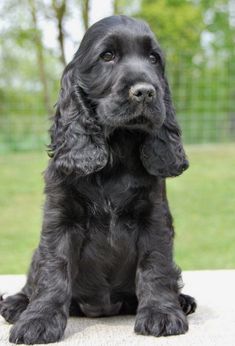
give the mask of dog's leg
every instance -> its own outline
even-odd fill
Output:
[[[188,330],[188,324],[186,316],[181,307],[179,302],[178,281],[180,274],[178,270],[170,263],[166,263],[169,261],[164,249],[161,249],[161,252],[156,251],[152,251],[145,255],[139,262],[136,279],[137,295],[139,301],[135,326],[135,332],[139,334],[161,336],[183,334]]]
[[[173,261],[172,249],[173,245],[173,231],[172,220],[169,213],[168,221],[166,220],[167,214],[166,204],[158,204],[158,209],[154,210],[150,223],[151,227],[141,232],[138,243],[138,260],[136,278],[136,292],[138,300],[138,307],[135,326],[135,332],[141,334],[148,335],[161,336],[183,334],[188,330],[188,322],[184,311],[182,296],[180,299],[180,288],[181,274],[179,268],[176,267]]]
[[[29,275],[29,279],[32,283],[30,295],[30,301],[26,310],[22,312],[19,318],[10,331],[10,342],[20,344],[34,344],[55,342],[62,338],[66,325],[69,312],[69,308],[71,297],[71,234],[72,230],[54,224],[61,218],[57,214],[55,219],[49,221],[44,221],[44,224],[40,244],[33,258]]]

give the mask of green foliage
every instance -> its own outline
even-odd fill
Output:
[[[21,150],[43,148],[48,142],[47,134],[48,124],[48,115],[43,98],[43,86],[39,77],[39,67],[36,62],[35,31],[31,26],[30,19],[30,13],[25,1],[20,2],[21,9],[16,11],[10,6],[13,1],[8,5],[9,17],[13,22],[0,32],[0,43],[1,41],[0,62],[5,68],[0,69],[0,153],[10,150]],[[52,105],[56,103],[59,87],[59,76],[61,75],[62,67],[55,52],[44,47],[44,57],[50,97]],[[22,16],[24,11],[25,17]]]
[[[182,1],[164,0],[142,0],[142,7],[138,16],[148,22],[158,38],[162,47],[166,50],[168,57],[171,61],[171,63],[176,62],[179,55],[192,56],[200,49],[200,35],[205,26],[203,22],[202,11],[200,6],[198,6],[191,1],[181,0]]]
[[[234,16],[232,10],[232,0],[201,0],[200,4],[203,10],[204,14],[204,20],[206,24],[206,28],[209,32],[213,34],[212,46],[214,50],[222,49],[222,48],[226,49],[234,45],[235,35],[235,25]],[[233,15],[233,20],[231,19]]]
[[[5,18],[5,24],[0,31],[0,63],[4,68],[0,69],[0,144],[3,137],[7,138],[8,132],[12,132],[12,138],[17,130],[18,125],[13,123],[13,119],[24,124],[24,119],[31,117],[31,121],[38,116],[43,116],[44,118],[47,113],[43,98],[43,86],[40,80],[39,73],[39,67],[37,61],[37,48],[35,44],[35,35],[37,34],[41,39],[42,35],[41,30],[33,28],[28,1],[24,0],[19,0],[19,5],[17,8],[15,0],[10,0],[1,10],[1,15],[8,11],[8,20]],[[47,81],[49,88],[49,96],[53,103],[56,103],[59,86],[59,76],[61,75],[62,67],[55,51],[44,47],[43,52],[45,62]],[[7,131],[7,123],[11,124]]]

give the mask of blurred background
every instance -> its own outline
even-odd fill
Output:
[[[33,250],[38,243],[42,219],[43,191],[43,178],[41,173],[45,169],[47,162],[46,146],[49,142],[48,138],[49,118],[54,112],[53,107],[57,99],[62,71],[77,49],[86,29],[97,20],[113,14],[125,14],[146,20],[154,31],[165,53],[167,61],[167,70],[178,118],[183,131],[183,138],[191,165],[190,169],[178,178],[168,180],[168,194],[176,228],[175,254],[177,262],[183,269],[196,269],[235,268],[235,47],[235,0],[50,0],[1,0],[0,8],[0,168],[0,273],[10,274],[26,272]]]

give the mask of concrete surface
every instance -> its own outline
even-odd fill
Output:
[[[194,296],[197,300],[198,304],[198,308],[196,312],[188,317],[189,321],[189,330],[187,334],[178,336],[156,338],[151,336],[145,336],[135,335],[133,330],[134,324],[134,316],[99,318],[70,318],[65,333],[63,340],[58,343],[48,345],[71,346],[77,345],[88,346],[120,346],[124,345],[139,346],[145,345],[150,346],[154,345],[159,346],[231,346],[235,345],[235,270],[217,270],[215,271],[191,271],[183,272],[183,279],[185,284],[183,292]],[[26,277],[22,275],[2,275],[0,278],[0,292],[7,295],[17,292],[23,285]],[[9,331],[11,326],[0,317],[0,346],[13,345],[8,342]]]

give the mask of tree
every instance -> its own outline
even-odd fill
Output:
[[[113,3],[113,14],[116,15],[121,14],[122,10],[121,9],[120,0],[114,0]]]
[[[173,62],[179,54],[192,56],[201,48],[200,43],[200,37],[201,33],[204,28],[203,18],[201,8],[200,6],[196,5],[194,1],[180,0],[182,1],[170,0],[143,0],[140,12],[137,15],[148,22],[155,33],[161,44],[161,45],[165,50],[169,59]]]
[[[52,1],[51,5],[54,12],[54,16],[56,20],[58,34],[57,38],[59,43],[60,51],[60,59],[63,65],[65,66],[66,64],[65,52],[64,43],[64,28],[63,24],[66,13],[66,0],[52,0]]]
[[[44,101],[45,107],[49,115],[51,112],[51,105],[49,93],[48,89],[48,85],[46,73],[45,63],[43,49],[43,45],[40,33],[38,26],[37,10],[35,0],[28,0],[32,19],[34,41],[37,55],[37,59],[40,79],[43,86],[43,91]]]
[[[83,25],[85,32],[88,29],[89,25],[89,14],[90,4],[90,0],[80,0],[80,4],[82,13],[82,17]]]
[[[234,0],[201,0],[201,5],[203,9],[204,21],[206,25],[206,30],[211,34],[210,47],[215,51],[220,49],[227,50],[233,48],[235,41],[235,25],[234,4]]]
[[[137,1],[139,5],[139,1],[134,0],[113,0],[113,13],[114,15],[118,15],[122,14],[131,15],[134,11],[135,13]]]

